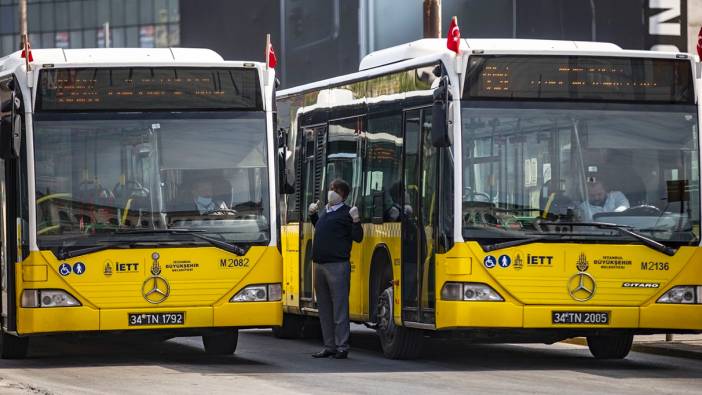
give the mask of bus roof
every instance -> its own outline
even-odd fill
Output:
[[[461,52],[468,52],[476,54],[487,53],[531,54],[538,55],[548,54],[610,56],[653,57],[673,58],[680,53],[633,50],[625,50],[615,44],[602,42],[520,39],[462,39],[460,46]],[[452,53],[446,46],[446,39],[423,39],[373,52],[363,58],[359,67],[360,71],[400,62],[425,56]]]
[[[215,64],[224,62],[223,58],[217,53],[209,49],[189,48],[99,48],[77,49],[57,49],[36,49],[32,51],[34,65],[51,64],[55,67],[65,65],[75,66],[84,65],[99,65],[103,66],[116,65],[132,65],[136,66],[157,65],[190,64],[196,65],[203,64]],[[17,67],[26,61],[21,57],[21,51],[17,51],[0,59],[0,71]],[[255,64],[260,67],[260,62],[246,62]]]

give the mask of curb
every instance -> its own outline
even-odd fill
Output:
[[[643,343],[633,343],[631,351],[666,356],[702,360],[702,347],[696,346],[691,346],[678,342],[671,342],[669,343],[653,343],[649,344]],[[588,346],[585,337],[569,338],[561,342],[564,343],[582,346]]]

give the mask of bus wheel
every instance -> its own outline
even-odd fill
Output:
[[[237,347],[238,341],[238,330],[234,329],[229,331],[211,335],[203,335],[202,337],[204,348],[206,353],[212,355],[229,355],[234,353]]]
[[[0,357],[3,359],[22,359],[26,357],[28,349],[29,338],[25,337],[19,337],[6,333],[0,329]]]
[[[415,359],[420,355],[424,339],[422,331],[412,328],[402,327],[395,325],[393,315],[393,287],[391,286],[380,293],[377,305],[377,332],[380,339],[382,349],[385,356],[392,359]]]
[[[284,313],[283,316],[283,321],[281,327],[273,327],[273,333],[276,338],[287,339],[295,339],[300,338],[303,330],[304,322],[305,317],[299,315]]]
[[[608,335],[588,336],[587,339],[588,346],[591,353],[596,359],[623,359],[628,355],[631,349],[633,341],[633,334],[617,334],[615,335]]]

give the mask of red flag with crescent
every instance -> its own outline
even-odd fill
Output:
[[[460,31],[457,24],[457,17],[454,16],[451,21],[448,32],[447,39],[447,48],[452,51],[453,51],[457,54],[461,53],[460,52]]]
[[[698,55],[702,60],[702,26],[698,34],[697,51]]]
[[[27,62],[33,62],[33,56],[31,51],[31,47],[29,43],[27,38],[25,36],[24,40],[21,54],[21,58],[27,59]]]
[[[267,34],[266,39],[266,66],[269,68],[275,68],[275,67],[277,63],[277,57],[274,51],[273,46],[270,39],[270,34]]]
[[[272,44],[271,45],[269,50],[268,63],[270,68],[275,68],[275,67],[277,63],[277,57],[274,51]]]

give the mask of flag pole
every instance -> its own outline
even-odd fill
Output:
[[[271,39],[270,34],[266,34],[266,39],[265,56],[266,68],[269,69],[270,67],[270,53]]]

